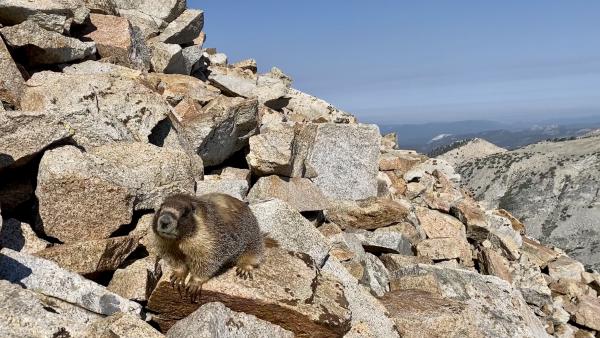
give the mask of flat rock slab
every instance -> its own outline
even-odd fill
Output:
[[[582,275],[585,271],[583,264],[573,259],[566,256],[561,256],[548,264],[548,268],[549,274],[554,280],[566,280],[581,281]]]
[[[0,279],[18,284],[27,289],[73,304],[97,314],[108,315],[118,312],[126,312],[139,317],[141,310],[141,306],[120,296],[106,290],[106,288],[79,275],[61,268],[56,263],[5,248],[0,251]]]
[[[207,180],[205,175],[205,180],[197,182],[196,187],[196,191],[197,195],[201,195],[211,193],[222,193],[230,195],[237,198],[241,200],[245,200],[249,188],[249,184],[247,180],[243,179],[242,180],[236,179],[221,179]]]
[[[295,337],[293,333],[273,324],[248,314],[232,311],[221,303],[216,302],[205,304],[187,317],[179,321],[168,331],[166,336],[170,338],[204,338],[219,337],[223,338],[252,337],[273,337],[290,338]]]
[[[176,19],[186,8],[186,0],[167,0],[159,2],[151,0],[113,0],[115,7],[119,10],[134,10],[139,13],[160,21],[170,22]]]
[[[108,317],[98,320],[88,327],[86,334],[86,337],[91,338],[100,337],[123,338],[160,338],[165,336],[141,319],[126,313],[116,313]]]
[[[18,25],[0,28],[0,33],[4,38],[7,44],[14,48],[22,49],[25,53],[28,64],[32,66],[63,63],[80,60],[92,55],[96,52],[96,47],[94,42],[83,42],[74,38],[64,36],[56,32],[46,30],[33,21],[26,21]]]
[[[342,286],[331,275],[319,271],[310,257],[306,254],[290,252],[280,249],[270,249],[266,252],[264,264],[254,272],[254,280],[244,280],[236,276],[233,269],[228,271],[204,284],[199,303],[192,303],[187,296],[180,296],[176,290],[171,287],[165,275],[149,298],[148,309],[157,314],[153,317],[163,331],[167,331],[179,320],[189,315],[205,303],[220,302],[232,310],[245,313],[280,326],[285,329],[291,331],[298,337],[322,337],[341,336],[349,330],[351,316]]]
[[[279,199],[286,202],[291,206],[300,212],[309,211],[318,211],[326,209],[329,203],[327,199],[320,190],[311,180],[304,178],[284,178],[274,175],[265,177],[261,177],[253,186],[248,195],[248,201],[251,203],[273,199]]]
[[[372,230],[388,226],[405,221],[409,214],[409,210],[408,205],[383,198],[371,198],[357,201],[340,201],[332,202],[325,213],[327,219],[344,229],[349,228]]]
[[[102,317],[75,305],[23,288],[17,284],[12,284],[4,280],[0,280],[0,322],[0,336],[8,338],[27,337],[82,337],[91,323]]]
[[[220,90],[191,76],[179,74],[172,74],[150,73],[142,77],[144,83],[146,83],[157,92],[163,96],[171,106],[177,106],[185,97],[198,102],[203,105],[209,102],[220,95]]]
[[[577,298],[576,309],[574,313],[576,323],[584,326],[594,330],[600,330],[600,301],[597,297],[585,296],[580,296]]]
[[[159,35],[158,39],[163,42],[173,44],[188,44],[198,37],[203,28],[204,22],[204,12],[200,10],[187,9],[167,26],[163,32]]]
[[[276,240],[282,248],[289,250],[306,253],[316,261],[319,266],[325,261],[329,251],[329,246],[324,236],[311,223],[292,207],[283,201],[277,200],[272,200],[251,205],[250,207],[257,219],[260,229],[270,237]]]
[[[138,246],[139,238],[136,236],[123,236],[112,238],[88,241],[84,241],[67,244],[57,245],[35,253],[36,256],[53,261],[63,268],[81,274],[89,274],[97,272],[112,271],[116,270],[125,260]]]
[[[137,77],[133,78],[127,73],[68,74],[44,71],[34,74],[27,82],[27,86],[21,101],[22,110],[29,111],[43,111],[68,126],[75,133],[73,138],[80,147],[88,148],[118,141],[129,141],[148,142],[148,137],[156,125],[167,117],[170,107],[161,95],[148,88]]]
[[[72,23],[82,24],[90,12],[83,0],[76,0],[65,1],[55,0],[34,1],[22,0],[8,0],[0,2],[0,23],[4,25],[12,26],[28,20],[35,22],[47,30],[63,33],[64,31],[68,31]]]
[[[465,309],[472,319],[471,323],[481,332],[470,336],[535,337],[546,337],[547,335],[543,325],[526,303],[521,294],[507,282],[493,276],[485,276],[471,271],[422,264],[418,264],[393,271],[390,277],[392,281],[396,278],[402,279],[403,290],[413,289],[431,293],[440,299],[450,302],[459,302],[460,308]],[[418,326],[425,319],[412,317]],[[424,283],[424,277],[428,277],[430,283]],[[402,312],[397,315],[402,317]],[[389,306],[387,310],[393,310]],[[391,313],[393,317],[397,314]]]
[[[432,210],[425,208],[418,207],[416,210],[416,215],[419,221],[420,226],[428,238],[438,238],[447,237],[466,238],[466,232],[464,224],[457,219],[450,215],[442,213],[436,210]]]
[[[49,146],[66,139],[74,134],[64,122],[60,121],[51,114],[40,112],[7,111],[0,115],[0,168],[12,165],[19,165],[25,162]]]
[[[459,301],[441,298],[424,291],[418,290],[404,290],[400,291],[394,291],[385,295],[381,300],[388,310],[392,317],[397,328],[402,337],[412,338],[425,337],[482,337],[483,333],[474,324],[474,313],[470,312],[467,305]]]
[[[356,118],[350,114],[349,114],[338,109],[331,104],[323,100],[293,88],[289,88],[286,95],[289,101],[286,107],[287,108],[300,117],[306,122],[322,122],[345,123],[356,123]]]

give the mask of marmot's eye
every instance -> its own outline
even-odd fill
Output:
[[[184,208],[182,215],[182,217],[185,217],[189,215],[191,211],[191,209],[189,208]]]

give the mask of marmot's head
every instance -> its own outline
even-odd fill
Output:
[[[179,239],[191,233],[195,230],[195,213],[199,203],[191,196],[183,194],[174,194],[166,198],[154,216],[152,228],[155,233],[162,238],[174,240]]]

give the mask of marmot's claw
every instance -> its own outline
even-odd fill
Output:
[[[192,303],[196,303],[200,298],[203,283],[202,283],[198,281],[190,281],[186,287],[186,291],[190,298],[192,302]]]
[[[253,275],[251,272],[251,271],[241,268],[237,267],[239,268],[236,268],[236,275],[241,278],[245,280],[249,280],[247,279],[253,280]]]

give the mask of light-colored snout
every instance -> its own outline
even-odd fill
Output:
[[[166,214],[162,214],[159,218],[157,223],[157,231],[162,235],[167,235],[167,237],[176,236],[177,234],[177,221],[171,214],[167,213]]]

